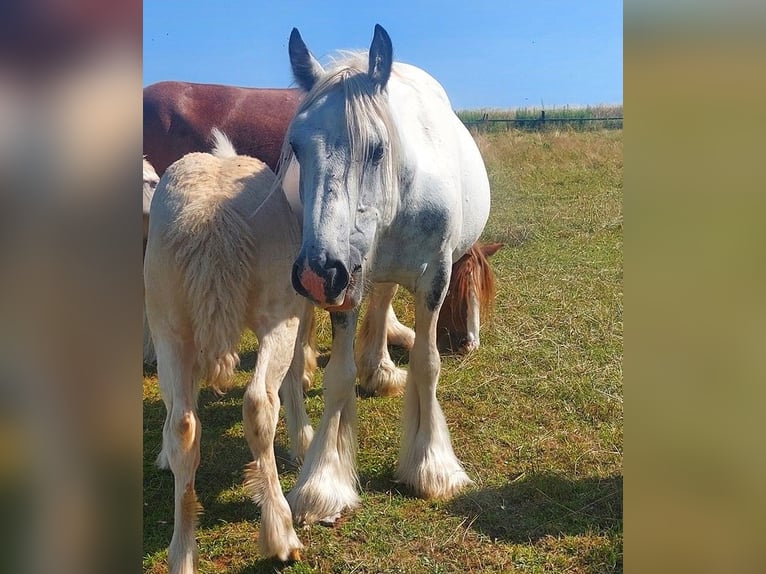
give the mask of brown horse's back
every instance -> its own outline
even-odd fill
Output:
[[[276,172],[284,135],[303,94],[298,89],[272,89],[246,88],[218,85],[168,81],[150,85],[143,90],[143,152],[159,174],[163,174],[167,167],[185,154],[196,151],[209,151],[211,146],[210,132],[216,126],[229,137],[238,153],[258,158]]]

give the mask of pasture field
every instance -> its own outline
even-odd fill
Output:
[[[333,528],[316,525],[297,530],[305,547],[301,562],[284,566],[258,556],[258,508],[244,495],[242,470],[251,457],[242,431],[241,396],[254,366],[257,343],[247,334],[241,342],[242,361],[234,389],[221,399],[204,387],[199,398],[203,432],[197,492],[204,509],[198,524],[201,573],[424,572],[608,573],[622,571],[622,461],[623,441],[622,340],[622,130],[521,132],[513,131],[476,135],[488,168],[492,190],[492,211],[482,239],[507,244],[491,261],[499,285],[493,318],[482,326],[480,349],[467,357],[444,356],[438,393],[448,423],[455,452],[477,484],[452,501],[426,501],[414,498],[392,481],[400,437],[401,398],[358,398],[358,466],[362,490],[362,507],[348,514]],[[144,377],[144,571],[151,574],[165,572],[173,515],[173,474],[155,467],[165,412],[152,371]],[[306,401],[315,427],[322,409],[322,378],[330,341],[329,320],[319,321],[320,367]],[[283,489],[289,490],[298,475],[287,459],[287,428],[281,419],[276,438]],[[400,291],[395,306],[402,322],[413,325],[412,298]],[[393,358],[406,368],[408,353],[392,347]]]
[[[620,105],[599,105],[601,106],[568,107],[549,108],[545,110],[546,123],[540,121],[543,108],[495,109],[491,108],[464,110],[459,110],[457,113],[461,120],[475,130],[487,132],[508,131],[509,126],[521,130],[560,130],[566,127],[580,131],[622,128],[622,121],[608,118],[622,118],[624,108]],[[491,120],[485,124],[480,121],[485,117]],[[511,124],[502,120],[515,120]],[[556,120],[567,120],[562,122]]]

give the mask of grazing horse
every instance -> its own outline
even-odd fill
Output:
[[[354,342],[360,302],[370,283],[380,284],[372,293],[376,309],[386,309],[397,283],[413,292],[415,303],[415,335],[409,361],[403,411],[403,430],[396,476],[416,494],[425,498],[447,498],[472,483],[453,451],[447,425],[436,395],[441,362],[437,347],[437,318],[449,287],[453,264],[477,241],[488,219],[491,190],[482,157],[471,135],[453,111],[447,95],[439,83],[420,68],[392,61],[392,43],[386,31],[377,24],[369,52],[347,55],[325,70],[308,49],[296,28],[289,39],[289,58],[296,83],[307,93],[289,127],[282,156],[280,178],[294,160],[300,166],[299,190],[304,208],[302,243],[291,272],[295,290],[330,313],[333,332],[331,355],[324,377],[325,408],[296,484],[287,497],[297,522],[334,522],[345,509],[359,505],[355,428],[356,416]],[[359,344],[379,348],[387,329],[372,329],[377,341],[359,340]],[[388,313],[380,312],[383,323]]]
[[[237,155],[230,143],[219,132],[213,154],[190,153],[170,166],[160,180],[153,197],[144,269],[146,314],[155,344],[160,388],[167,411],[158,465],[171,468],[175,481],[174,529],[168,555],[171,574],[196,572],[197,552],[194,534],[198,505],[194,488],[196,470],[199,464],[201,424],[196,412],[200,378],[205,378],[216,391],[226,388],[238,360],[236,349],[245,326],[251,328],[260,341],[254,376],[245,389],[243,404],[244,432],[254,460],[246,468],[246,486],[261,510],[260,548],[263,554],[285,560],[298,558],[301,544],[294,530],[291,512],[279,483],[273,445],[280,404],[280,394],[284,398],[292,451],[301,458],[311,441],[312,429],[305,412],[301,383],[304,367],[301,342],[313,311],[311,304],[294,292],[290,284],[291,263],[300,244],[300,225],[281,192],[276,193],[274,173],[258,159]]]
[[[453,265],[448,292],[439,314],[437,325],[437,335],[440,348],[462,354],[468,353],[478,348],[480,344],[479,334],[481,321],[487,318],[492,307],[496,292],[495,279],[488,259],[505,245],[501,243],[490,243],[486,244],[477,242]]]

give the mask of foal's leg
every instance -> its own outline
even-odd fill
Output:
[[[295,345],[295,350],[288,375],[280,389],[280,396],[285,408],[285,414],[290,440],[290,448],[292,456],[301,463],[313,438],[313,429],[307,415],[305,406],[304,393],[307,378],[311,378],[316,367],[316,357],[313,349],[308,342],[313,336],[312,332],[315,327],[313,305],[298,295],[295,295],[301,313],[299,330]]]
[[[195,351],[191,343],[186,343],[160,333],[155,340],[160,388],[167,410],[167,414],[163,430],[163,446],[158,462],[167,464],[173,471],[175,486],[174,530],[168,553],[169,569],[170,574],[191,574],[197,571],[197,549],[194,532],[200,507],[194,490],[195,474],[200,462],[200,446],[201,426],[196,410],[198,386],[193,380],[192,374]]]
[[[388,344],[398,346],[406,349],[411,350],[414,344],[415,335],[414,331],[400,322],[397,317],[390,303],[387,310],[387,334]],[[398,288],[397,284],[394,289]]]
[[[416,310],[415,343],[411,352],[403,413],[403,433],[396,479],[410,486],[417,495],[426,498],[446,498],[454,495],[471,482],[454,453],[445,419],[436,396],[436,390],[440,369],[440,358],[436,343],[436,328],[439,311],[449,283],[450,266],[446,263],[439,268],[426,273],[419,282],[415,292]]]
[[[298,481],[287,497],[296,521],[310,523],[318,521],[334,522],[345,509],[357,506],[360,501],[357,490],[358,482],[356,471],[356,407],[355,386],[356,372],[353,355],[353,344],[358,312],[354,310],[346,313],[331,313],[333,336],[331,355],[324,377],[324,392],[325,406],[322,418],[307,454]]]
[[[398,286],[391,283],[381,283],[375,285],[369,299],[367,312],[358,339],[355,353],[360,385],[367,394],[382,396],[395,396],[403,393],[407,376],[406,371],[396,366],[391,360],[387,345],[387,338],[390,328],[395,337],[406,343],[406,329],[396,318],[391,305]]]
[[[254,500],[261,508],[261,521],[259,541],[261,553],[267,557],[275,556],[283,561],[299,559],[299,550],[303,547],[292,526],[292,516],[279,482],[274,450],[274,438],[280,406],[279,391],[283,379],[288,372],[296,344],[298,319],[294,319],[266,324],[264,320],[256,330],[260,342],[257,362],[253,378],[245,390],[243,402],[243,414],[245,435],[254,459],[247,465],[245,482]],[[294,381],[285,381],[300,388],[301,379],[296,377]],[[301,357],[300,371],[291,375],[302,374],[303,366]]]
[[[258,358],[252,380],[245,390],[242,409],[246,437],[254,460],[248,464],[245,473],[245,483],[254,501],[261,506],[260,550],[265,557],[275,556],[283,561],[299,559],[302,545],[293,528],[292,516],[280,484],[274,452],[274,436],[279,415],[279,390],[284,377],[295,378],[284,382],[300,389],[304,362],[301,357],[300,371],[293,372],[289,369],[296,346],[301,347],[301,342],[296,343],[298,328],[298,319],[294,318],[283,321],[260,321],[255,330],[259,341]]]
[[[316,320],[313,305],[307,302],[307,305],[309,310],[301,322],[301,327],[299,335],[302,346],[302,351],[304,359],[304,370],[302,378],[302,386],[303,392],[307,392],[311,388],[313,380],[313,376],[317,368],[316,328]]]

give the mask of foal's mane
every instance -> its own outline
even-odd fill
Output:
[[[300,104],[293,119],[311,107],[321,98],[330,92],[339,88],[343,90],[348,138],[350,143],[351,164],[362,164],[371,160],[371,142],[376,132],[387,134],[388,147],[384,152],[380,166],[382,177],[383,196],[378,206],[384,220],[388,222],[392,219],[397,207],[399,194],[398,175],[399,141],[395,123],[389,110],[387,96],[368,75],[368,53],[363,51],[353,52],[344,51],[337,54],[332,60],[328,71],[315,84]],[[289,140],[286,137],[282,147],[277,176],[279,185],[281,185],[293,155]],[[356,170],[360,179],[355,183],[361,188],[363,170]],[[292,127],[291,121],[288,133]]]
[[[453,316],[458,316],[459,305],[467,305],[471,283],[475,286],[476,295],[478,299],[482,320],[488,319],[496,293],[495,278],[488,260],[478,243],[476,243],[454,264],[450,284],[450,290],[453,296],[450,303]]]

